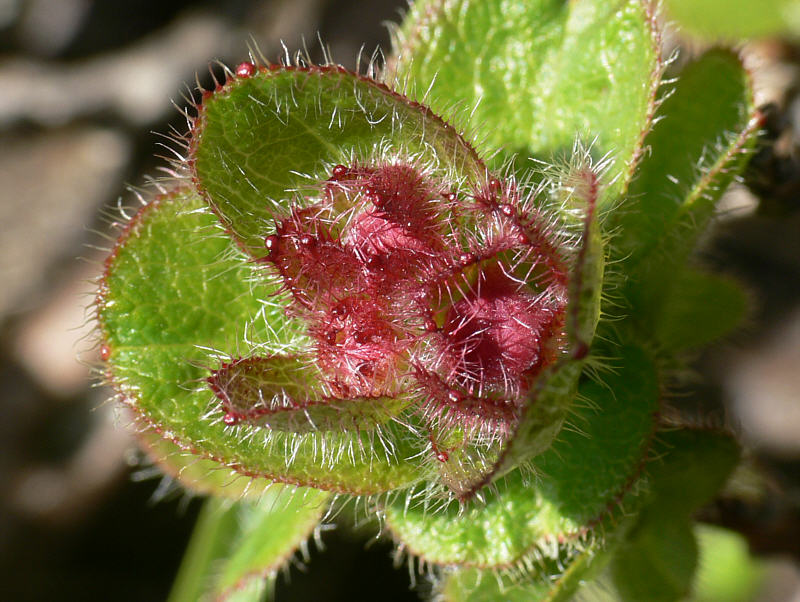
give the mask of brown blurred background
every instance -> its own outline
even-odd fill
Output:
[[[139,185],[161,165],[158,133],[186,127],[170,100],[184,106],[188,81],[210,86],[209,59],[234,64],[246,58],[248,39],[255,39],[268,59],[278,59],[281,38],[292,51],[305,46],[319,60],[318,31],[336,60],[353,69],[359,49],[390,48],[386,21],[398,22],[405,0],[0,0],[0,579],[0,600],[160,600],[166,597],[199,505],[144,465],[106,389],[92,385],[88,365],[98,361],[89,307],[118,199],[133,204],[125,184]],[[800,122],[800,47],[778,40],[753,44],[748,51],[758,57],[761,101],[771,104],[763,144],[745,180],[726,200],[718,225],[701,252],[705,262],[744,281],[753,293],[753,314],[743,332],[706,353],[695,362],[703,380],[684,384],[677,404],[683,413],[736,425],[751,451],[757,476],[751,497],[735,495],[706,511],[706,518],[736,527],[747,534],[755,550],[773,558],[774,577],[762,600],[800,600],[796,560],[800,555],[800,167],[796,156]],[[290,590],[282,579],[277,600],[412,599],[404,573],[392,570],[388,547],[378,543],[367,550],[336,533],[326,536],[329,552],[316,555],[306,574],[293,567]]]

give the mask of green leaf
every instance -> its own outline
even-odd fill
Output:
[[[580,376],[585,366],[584,358],[588,355],[600,317],[601,299],[605,266],[605,251],[597,213],[598,191],[601,187],[600,176],[592,167],[587,157],[559,180],[553,178],[556,197],[565,213],[567,226],[579,234],[581,245],[574,257],[568,277],[568,300],[565,329],[568,343],[564,356],[540,374],[529,391],[517,425],[508,439],[500,448],[484,454],[476,461],[461,462],[461,457],[453,455],[440,466],[445,482],[459,481],[459,488],[454,490],[462,501],[468,499],[493,478],[528,461],[548,448],[561,429],[565,418],[574,400]]]
[[[310,489],[301,489],[275,484],[265,491],[257,503],[239,502],[234,504],[212,498],[204,506],[170,598],[170,602],[225,599],[242,588],[259,593],[259,584],[273,576],[288,560],[299,546],[308,538],[327,508],[328,493]]]
[[[655,370],[647,355],[635,348],[622,349],[618,369],[603,384],[587,381],[581,385],[581,395],[593,406],[577,409],[570,428],[565,428],[550,449],[533,460],[534,477],[525,476],[518,470],[497,481],[483,503],[462,506],[454,502],[441,509],[436,506],[442,502],[423,497],[408,504],[398,500],[387,507],[387,522],[395,536],[408,551],[434,563],[485,568],[523,568],[532,566],[531,558],[556,556],[562,553],[557,542],[562,542],[568,550],[616,508],[635,480],[647,449],[658,398]],[[550,575],[536,575],[540,579],[548,580]]]
[[[579,251],[574,270],[570,277],[568,293],[570,299],[567,320],[567,331],[574,349],[579,356],[585,355],[594,337],[601,311],[601,298],[604,280],[605,264],[605,251],[597,216],[596,203],[597,199],[593,199],[585,219],[584,229],[581,236],[582,246]]]
[[[452,127],[421,106],[369,79],[351,74],[338,67],[313,67],[308,69],[282,68],[260,71],[251,78],[234,80],[204,101],[194,130],[192,155],[199,184],[214,210],[251,255],[258,258],[265,255],[264,238],[274,231],[273,219],[288,216],[289,204],[299,202],[298,193],[329,178],[335,164],[365,163],[387,154],[412,158],[415,163],[428,166],[432,177],[446,182],[476,184],[486,179],[486,169],[473,150]]]
[[[722,528],[709,525],[699,524],[695,528],[700,550],[699,568],[694,587],[694,595],[690,598],[694,602],[748,602],[754,599],[765,578],[765,568],[763,563],[750,555],[747,542],[742,535]]]
[[[738,462],[740,454],[739,446],[730,435],[711,431],[684,429],[658,433],[658,445],[655,451],[658,459],[648,464],[647,471],[652,483],[651,487],[653,502],[660,509],[676,514],[688,514],[700,506],[710,501],[724,484]]]
[[[568,355],[539,377],[531,391],[519,425],[503,453],[503,465],[497,469],[500,474],[512,466],[519,465],[545,450],[559,431],[567,412],[571,406],[585,362],[583,360],[589,352],[600,317],[601,301],[605,268],[605,251],[598,220],[598,191],[601,185],[600,174],[593,170],[588,160],[582,165],[577,165],[559,185],[561,192],[566,194],[562,200],[564,207],[576,211],[580,217],[581,243],[569,275],[568,290],[568,303],[565,327],[569,343]]]
[[[489,147],[548,160],[562,151],[570,151],[576,136],[593,143],[592,152],[597,157],[611,154],[610,179],[617,179],[610,192],[615,193],[624,190],[640,151],[641,140],[650,123],[660,71],[658,39],[647,4],[638,0],[604,0],[507,2],[500,0],[428,0],[415,2],[399,34],[395,52],[395,76],[399,82],[407,81],[433,110],[447,116],[469,115],[469,125]],[[503,156],[497,156],[496,163],[503,163]]]
[[[672,94],[665,98],[660,111],[663,117],[645,141],[650,151],[641,164],[624,205],[610,217],[607,228],[615,231],[613,250],[627,274],[622,294],[628,302],[627,313],[645,336],[651,336],[671,295],[670,289],[714,211],[716,201],[743,166],[759,124],[753,104],[751,82],[738,57],[729,51],[711,50],[683,69]]]
[[[611,564],[610,569],[616,589],[624,602],[644,600],[670,602],[686,597],[693,583],[698,556],[698,547],[693,534],[690,515],[695,509],[709,501],[720,489],[738,461],[740,451],[735,441],[728,435],[707,431],[680,430],[660,434],[656,450],[657,456],[647,467],[650,484],[650,501]]]
[[[604,556],[595,546],[590,546],[585,551],[568,558],[558,559],[564,569],[552,564],[547,572],[555,576],[549,580],[525,581],[514,580],[495,574],[490,571],[475,569],[462,569],[448,572],[439,588],[443,602],[496,602],[500,600],[511,602],[569,602],[584,580],[603,564]]]
[[[251,499],[256,498],[262,494],[265,488],[272,486],[273,482],[266,478],[247,477],[213,460],[201,458],[189,451],[185,451],[171,441],[145,426],[139,426],[140,430],[138,442],[149,458],[161,468],[166,474],[175,479],[195,494],[206,494],[237,500],[247,497]]]
[[[168,600],[168,602],[194,602],[200,600],[205,591],[209,588],[213,566],[227,555],[236,538],[238,527],[237,505],[211,497],[204,505],[199,516]]]
[[[631,522],[629,518],[622,518],[614,527],[614,533],[603,541],[596,540],[585,543],[579,551],[564,552],[556,559],[543,559],[539,561],[540,573],[527,576],[501,573],[473,568],[452,569],[446,572],[437,589],[443,602],[495,602],[499,600],[511,602],[567,602],[577,600],[588,602],[620,602],[611,596],[609,587],[596,587],[601,581],[594,577],[604,569],[619,540],[625,533]],[[542,575],[550,576],[542,579]]]
[[[528,461],[549,448],[561,430],[568,412],[572,406],[578,389],[578,382],[586,362],[569,358],[565,358],[539,376],[528,396],[527,403],[521,415],[519,424],[503,450],[494,469],[494,473],[501,474],[522,463]]]
[[[686,269],[678,274],[661,313],[655,326],[655,336],[663,349],[677,351],[698,347],[712,342],[736,328],[745,317],[748,307],[748,299],[741,287],[733,280],[721,276],[694,270]]]
[[[110,375],[114,385],[144,421],[183,448],[244,475],[357,493],[375,493],[405,485],[420,478],[422,460],[407,459],[419,453],[401,427],[389,422],[378,436],[373,433],[284,433],[248,425],[226,426],[222,420],[224,413],[205,383],[209,368],[219,364],[219,357],[235,356],[248,350],[242,348],[246,328],[249,340],[259,341],[256,351],[285,350],[302,343],[302,338],[284,318],[283,305],[275,300],[276,285],[254,277],[252,266],[218,230],[215,217],[205,210],[202,201],[190,191],[180,191],[146,206],[132,222],[109,261],[99,303],[99,319],[110,354]],[[385,445],[374,445],[379,438]]]
[[[697,545],[687,516],[676,517],[659,514],[652,509],[646,509],[630,538],[615,557],[611,568],[616,588],[622,602],[637,602],[643,600],[655,602],[673,602],[687,595],[694,576],[698,555]]]
[[[462,569],[448,572],[439,587],[440,598],[445,602],[495,602],[499,600],[510,602],[529,602],[542,600],[547,593],[547,589],[542,583],[526,584],[505,583],[502,579],[497,578],[489,571],[482,571],[478,569]]]
[[[788,33],[796,35],[800,30],[800,2],[792,0],[665,0],[669,17],[675,20],[686,32],[708,39],[724,39],[733,41],[738,39],[778,35]]]
[[[615,249],[619,257],[630,257],[629,264],[634,264],[666,243],[668,250],[692,245],[698,233],[703,230],[712,212],[716,201],[742,166],[742,155],[755,134],[754,112],[751,82],[737,55],[725,50],[710,50],[682,70],[673,90],[664,99],[659,110],[660,119],[644,142],[650,151],[640,165],[630,189],[629,199],[615,216],[620,232],[615,238]],[[668,261],[670,267],[681,264],[687,251],[678,256],[669,256],[664,249],[659,254],[659,260]]]
[[[273,355],[268,357],[254,356],[227,363],[212,373],[209,382],[230,417],[235,420],[276,430],[294,432],[323,431],[366,430],[386,422],[401,412],[410,402],[404,398],[379,395],[345,398],[334,395],[323,386],[322,376],[312,356],[295,356]]]

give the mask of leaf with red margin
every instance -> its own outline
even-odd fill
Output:
[[[253,356],[225,363],[208,378],[211,389],[221,401],[226,414],[225,421],[230,424],[243,423],[283,431],[299,433],[311,431],[350,430],[370,430],[396,416],[410,403],[406,398],[376,394],[346,394],[334,385],[327,384],[310,356],[293,356],[276,355],[268,357]]]
[[[264,238],[275,230],[273,220],[288,217],[290,204],[296,203],[301,191],[328,178],[337,164],[348,165],[375,159],[386,147],[429,167],[434,178],[457,185],[476,184],[486,179],[486,168],[475,152],[455,130],[425,107],[413,102],[383,85],[335,66],[273,67],[260,69],[251,77],[231,80],[219,91],[204,99],[192,131],[191,159],[201,191],[213,209],[247,252],[257,259],[265,255]]]
[[[744,167],[761,125],[761,115],[755,106],[753,82],[740,57],[729,50],[711,49],[684,67],[670,94],[664,98],[659,110],[662,118],[645,139],[650,151],[642,160],[623,208],[610,214],[606,227],[615,231],[612,259],[625,269],[626,279],[620,292],[626,302],[629,321],[647,336],[653,336],[653,326],[658,326],[664,312],[671,313],[664,305],[673,301],[670,289],[679,283],[686,263],[713,215],[718,199]],[[693,320],[693,327],[704,331],[704,321]],[[715,328],[711,329],[699,339],[713,337]]]
[[[573,551],[585,539],[601,538],[604,529],[611,535],[614,520],[602,529],[596,529],[609,515],[622,516],[630,507],[623,509],[620,505],[639,479],[649,450],[659,398],[656,369],[649,356],[637,347],[620,348],[615,372],[607,376],[605,384],[585,380],[579,391],[588,404],[576,410],[569,428],[563,429],[551,448],[533,460],[533,475],[525,475],[516,470],[497,480],[485,494],[485,502],[465,506],[453,501],[441,511],[430,511],[426,499],[408,504],[403,499],[389,504],[386,511],[387,523],[395,537],[407,551],[433,563],[463,567],[509,569],[536,566],[535,558],[556,559]],[[549,574],[537,575],[538,580],[549,581]]]
[[[356,494],[376,493],[408,485],[430,472],[419,458],[419,446],[402,427],[390,422],[384,425],[379,436],[374,433],[339,432],[294,434],[245,425],[226,427],[213,395],[205,383],[209,367],[220,364],[217,358],[241,354],[243,331],[259,343],[258,351],[286,352],[304,344],[304,338],[286,318],[276,282],[253,277],[253,267],[227,236],[221,235],[215,218],[196,194],[184,188],[144,206],[130,224],[106,264],[106,272],[98,300],[98,319],[109,354],[109,378],[121,396],[146,423],[182,449],[249,477],[264,477],[279,481]]]
[[[492,148],[504,148],[507,153],[496,156],[495,163],[502,163],[510,153],[551,161],[557,153],[571,148],[576,136],[591,142],[594,157],[610,157],[610,183],[602,200],[614,202],[618,194],[625,191],[643,147],[641,141],[651,125],[662,67],[660,38],[652,3],[644,0],[586,0],[567,2],[563,0],[541,0],[522,2],[417,0],[399,31],[393,58],[389,60],[389,75],[404,83],[439,114],[470,117],[463,129],[474,129]]]
[[[589,157],[582,157],[557,185],[565,207],[572,208],[568,218],[574,222],[571,226],[580,228],[580,247],[575,255],[567,283],[566,342],[561,357],[541,372],[533,383],[512,430],[498,448],[493,451],[494,460],[489,462],[487,456],[471,470],[461,468],[455,473],[461,476],[458,499],[467,500],[498,476],[526,462],[548,449],[560,430],[573,402],[599,320],[605,263],[605,252],[597,212],[597,203],[602,193],[602,175],[592,166]],[[450,470],[446,462],[441,470]],[[474,450],[468,455],[476,455]]]

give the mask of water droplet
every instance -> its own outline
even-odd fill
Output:
[[[241,62],[236,68],[235,73],[237,77],[244,78],[248,78],[252,76],[255,72],[255,65],[250,62]]]
[[[462,396],[458,391],[454,390],[450,390],[448,393],[448,399],[451,403],[456,404],[461,402],[462,400]]]
[[[491,178],[488,183],[490,191],[496,193],[500,191],[501,187],[501,182],[496,178]]]
[[[338,164],[332,170],[332,180],[338,180],[342,178],[347,175],[348,169],[344,165]]]
[[[108,345],[104,344],[100,346],[100,356],[102,361],[107,361],[110,357],[111,353],[111,349]]]
[[[514,207],[510,204],[504,204],[500,206],[500,210],[505,216],[510,217],[514,215],[515,211]]]
[[[228,426],[232,426],[238,424],[239,420],[237,416],[232,413],[228,412],[223,416],[223,422]]]
[[[457,200],[457,196],[455,192],[450,192],[442,195],[444,200],[445,200],[449,202],[454,202]]]
[[[300,237],[299,241],[301,245],[307,247],[311,247],[316,244],[316,240],[312,235],[305,234]]]
[[[459,260],[462,265],[465,266],[469,265],[475,262],[477,258],[475,254],[470,252],[466,252],[468,253],[463,253],[459,256]]]
[[[265,238],[265,245],[266,249],[270,252],[274,251],[278,247],[279,237],[276,235],[270,235]]]
[[[433,332],[439,329],[435,321],[432,317],[427,317],[424,321],[423,326],[424,330],[428,332]]]
[[[445,451],[441,451],[436,454],[436,459],[441,462],[447,462],[449,459],[449,454]]]

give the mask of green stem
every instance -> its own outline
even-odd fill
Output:
[[[167,602],[196,602],[203,598],[203,594],[211,589],[209,579],[214,573],[214,564],[228,556],[239,529],[238,522],[237,504],[221,498],[209,498],[202,508],[169,597]],[[253,601],[261,598],[254,597]]]

